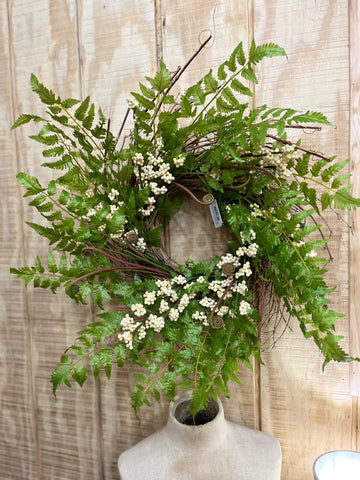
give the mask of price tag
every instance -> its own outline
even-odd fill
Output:
[[[218,228],[222,226],[224,224],[223,223],[219,208],[216,200],[214,200],[214,201],[209,207],[210,211],[214,224],[215,228]]]

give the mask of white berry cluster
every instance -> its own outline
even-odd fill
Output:
[[[258,204],[254,203],[252,203],[251,205],[250,203],[251,215],[254,217],[262,217],[264,216]]]
[[[248,290],[248,286],[244,277],[249,277],[253,274],[250,262],[246,257],[253,258],[257,255],[259,246],[254,242],[249,244],[241,231],[240,236],[244,244],[237,249],[235,255],[228,253],[222,256],[217,264],[217,268],[222,269],[229,265],[233,267],[230,271],[222,270],[222,276],[226,277],[221,280],[216,280],[209,283],[209,289],[214,291],[218,298],[226,300],[234,293],[238,293],[244,296]],[[244,316],[250,308],[250,304],[244,300],[242,300],[239,306],[239,313]],[[256,236],[255,232],[251,231],[249,236],[251,241],[255,240]],[[220,315],[220,309],[217,309],[217,313]],[[226,313],[231,314],[227,310]]]
[[[273,146],[272,151],[265,147],[260,147],[259,152],[263,156],[259,163],[263,167],[275,167],[275,171],[276,175],[281,177],[286,176],[290,176],[291,172],[288,167],[290,160],[297,160],[299,156],[294,146],[286,145],[280,151],[276,151]]]
[[[154,153],[150,152],[144,155],[139,152],[135,153],[132,158],[133,165],[135,166],[134,173],[138,180],[140,185],[149,186],[152,193],[147,200],[146,205],[141,210],[142,216],[150,216],[155,209],[156,199],[155,197],[159,195],[164,194],[168,191],[168,185],[174,180],[174,176],[170,172],[171,165],[165,162],[163,158],[160,154],[163,148],[163,141],[161,137],[156,137],[154,144]]]
[[[175,167],[179,167],[184,165],[185,161],[185,155],[183,154],[181,154],[174,158],[173,159],[173,160]]]
[[[83,219],[87,221],[90,221],[92,216],[96,215],[104,206],[103,202],[99,202],[98,204],[94,205],[94,207],[90,208],[86,214],[82,216]]]
[[[129,97],[125,100],[127,100],[128,106],[131,109],[133,109],[137,107],[138,106],[138,102],[132,97]]]
[[[106,220],[109,221],[113,218],[115,214],[124,204],[124,202],[118,200],[119,195],[119,191],[113,188],[107,195],[109,200],[110,206],[110,210],[106,216]],[[88,210],[86,214],[81,217],[86,221],[91,221],[91,218],[104,208],[104,201],[99,201],[98,203]],[[124,223],[119,230],[115,233],[110,233],[110,238],[115,239],[122,238],[124,231],[125,225],[128,221],[124,218]],[[94,197],[94,192],[91,188],[85,192],[85,198],[90,198]],[[98,226],[98,230],[103,233],[106,229],[106,222]]]
[[[252,273],[250,261],[246,259],[256,257],[258,250],[258,245],[252,241],[256,237],[254,232],[250,232],[251,242],[245,241],[245,236],[241,235],[243,246],[239,247],[235,254],[228,253],[223,255],[217,264],[217,268],[223,272],[221,278],[209,279],[202,274],[188,281],[184,275],[180,274],[170,279],[159,279],[154,282],[155,288],[144,292],[142,301],[131,305],[130,312],[125,315],[121,323],[121,331],[118,336],[119,340],[125,343],[129,348],[133,348],[134,338],[144,338],[147,330],[151,329],[159,334],[165,326],[167,321],[176,322],[184,311],[192,305],[193,311],[191,318],[195,321],[199,321],[204,327],[208,327],[210,317],[214,313],[220,317],[229,316],[233,317],[237,314],[222,302],[230,299],[235,294],[239,294],[243,297],[247,294],[248,288],[245,278],[249,277]],[[252,306],[242,297],[236,310],[241,315],[246,315]],[[231,264],[230,274],[226,273],[227,264]],[[197,293],[191,292],[191,287],[196,287]],[[137,233],[137,229],[128,233]],[[199,292],[199,285],[204,286]],[[197,303],[191,305],[193,300]]]
[[[158,316],[154,314],[150,314],[145,323],[145,328],[148,328],[146,329],[152,328],[155,332],[159,333],[165,325],[165,321],[163,317],[162,316]]]
[[[186,279],[183,275],[179,275],[169,280],[157,280],[155,283],[157,290],[145,291],[143,295],[143,303],[133,303],[130,308],[131,312],[127,313],[123,318],[121,322],[121,330],[118,336],[119,340],[125,343],[128,348],[132,349],[135,335],[140,339],[145,337],[147,329],[151,329],[159,333],[164,327],[167,319],[172,322],[176,322],[181,314],[188,306],[191,300],[195,298],[196,293],[184,293],[180,296],[176,289],[184,289],[188,284]],[[199,319],[204,325],[208,325],[207,320],[207,315],[203,312],[199,312]],[[214,306],[216,302],[212,301],[211,305]],[[135,321],[136,317],[140,321]]]
[[[149,186],[152,193],[147,200],[145,205],[140,211],[144,217],[150,216],[155,209],[156,203],[156,197],[167,193],[169,184],[173,182],[175,178],[171,171],[171,162],[164,161],[163,154],[164,144],[161,136],[156,136],[153,141],[153,151],[145,153],[137,152],[132,156],[132,162],[134,166],[134,174],[139,183],[142,187]],[[186,157],[182,152],[171,160],[176,168],[184,165]],[[147,140],[151,139],[148,134],[142,134],[141,137]]]
[[[125,344],[129,349],[133,349],[133,339],[135,331],[138,338],[141,339],[145,337],[146,333],[145,327],[139,322],[134,322],[134,319],[127,313],[123,318],[121,322],[122,331],[118,335],[119,340],[125,343]]]
[[[201,311],[196,311],[192,316],[193,319],[201,322],[204,326],[209,326],[208,317],[205,312]]]
[[[243,299],[240,303],[239,307],[239,311],[240,315],[246,315],[249,310],[251,307],[251,305],[247,302],[244,300]]]
[[[141,317],[145,315],[146,314],[146,310],[144,306],[140,303],[136,303],[131,306],[131,310],[134,314],[137,317]]]
[[[226,279],[222,280],[215,280],[209,283],[208,288],[216,293],[217,297],[220,299],[225,292],[227,288],[231,283],[231,279],[232,278],[228,277]],[[224,299],[229,298],[230,294],[228,293],[224,298]]]

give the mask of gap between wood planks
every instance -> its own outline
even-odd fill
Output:
[[[99,480],[105,480],[104,451],[103,437],[102,420],[101,381],[100,377],[96,383],[95,391],[96,393],[96,410],[97,420],[96,424],[97,430],[97,443],[99,452],[98,472]],[[84,64],[82,52],[81,8],[81,4],[80,0],[75,0],[76,24],[76,44],[78,68],[78,80],[79,84],[80,100],[83,101],[85,97],[84,72]],[[90,306],[90,315],[92,323],[96,321],[96,314],[94,306]]]
[[[155,32],[156,56],[156,61],[157,69],[160,70],[160,61],[163,60],[163,36],[164,18],[162,14],[162,4],[161,0],[155,0],[154,3]],[[170,221],[163,221],[163,235],[164,247],[168,255],[171,256],[170,243]]]

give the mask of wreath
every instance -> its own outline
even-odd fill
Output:
[[[131,402],[137,414],[141,405],[160,400],[160,390],[173,400],[176,388],[192,389],[193,414],[205,406],[208,396],[228,395],[228,380],[239,382],[239,363],[252,368],[252,357],[261,361],[261,328],[270,313],[269,292],[298,323],[305,337],[312,338],[323,354],[325,362],[351,360],[338,343],[343,338],[334,334],[334,323],[343,315],[328,308],[330,289],[324,279],[326,259],[317,254],[317,250],[326,251],[328,240],[321,229],[322,211],[329,209],[354,209],[360,205],[360,200],[350,196],[349,173],[338,173],[349,163],[303,147],[294,134],[307,128],[313,130],[331,124],[322,113],[309,111],[303,113],[287,108],[250,107],[245,98],[253,96],[253,85],[257,83],[256,64],[266,57],[284,56],[286,51],[273,43],[257,46],[253,40],[247,56],[241,42],[227,60],[180,95],[170,93],[185,70],[207,43],[209,38],[183,67],[171,73],[162,62],[156,75],[139,84],[139,92],[132,92],[124,120],[117,135],[111,134],[110,123],[90,100],[61,99],[31,75],[31,86],[47,109],[46,118],[29,114],[22,114],[11,128],[33,121],[42,125],[39,134],[30,137],[45,146],[43,166],[58,171],[59,175],[43,187],[36,177],[21,172],[16,177],[32,198],[30,204],[47,220],[47,225],[27,222],[38,234],[47,238],[51,247],[45,268],[39,256],[32,267],[11,268],[12,273],[37,287],[50,288],[55,294],[60,286],[79,304],[89,299],[102,310],[99,320],[80,331],[75,343],[66,350],[51,378],[54,395],[59,385],[70,385],[71,377],[82,387],[90,369],[97,380],[102,366],[110,379],[114,359],[121,368],[127,359],[142,367],[145,372],[137,375]],[[163,227],[180,208],[184,196],[189,196],[202,208],[211,208],[215,228],[224,225],[232,237],[225,253],[200,262],[188,260],[184,266],[172,260],[163,246]],[[124,128],[131,116],[134,122],[131,130]]]

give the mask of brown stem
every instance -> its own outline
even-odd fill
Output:
[[[332,158],[327,157],[323,154],[320,152],[315,152],[311,150],[297,145],[290,141],[282,139],[278,137],[268,134],[267,137],[271,138],[284,144],[292,146],[296,149],[312,155],[326,160],[330,162]]]
[[[167,271],[162,269],[161,267],[157,268],[156,268],[140,265],[136,263],[126,261],[115,256],[109,254],[100,249],[98,249],[94,247],[84,247],[82,251],[94,251],[102,254],[111,260],[115,262],[117,262],[132,268],[134,270],[145,270],[153,273],[170,275]]]
[[[228,166],[224,166],[220,168],[224,169],[243,170],[253,170],[257,171],[266,175],[272,176],[279,186],[281,186],[281,182],[279,178],[270,171],[269,169],[262,167],[251,165],[232,165]]]
[[[244,187],[250,182],[251,178],[250,176],[249,176],[246,181],[239,185],[233,186],[235,185],[228,185],[222,184],[223,188],[238,190]]]
[[[187,68],[198,55],[211,39],[213,35],[209,35],[209,37],[202,43],[198,49],[193,55],[180,70],[178,74],[179,75],[174,76],[174,78],[172,82],[172,85],[166,90],[166,94],[167,94]]]
[[[92,276],[109,271],[113,271],[118,269],[122,267],[110,267],[108,268],[100,269],[86,274],[79,277],[66,286],[66,290],[76,283],[89,277]]]
[[[123,130],[127,119],[130,112],[130,108],[128,108],[125,115],[119,131],[115,141],[114,149],[115,148],[117,144]]]
[[[260,343],[261,337],[262,321],[263,313],[264,315],[265,299],[265,295],[263,282],[261,278],[258,278],[258,279],[260,286],[260,297],[261,295],[259,314],[261,319],[258,328],[258,340]]]
[[[181,184],[176,182],[172,182],[173,185],[177,185],[176,186],[184,191],[194,199],[198,204],[208,206],[209,204],[198,199],[188,188]]]
[[[193,55],[186,63],[178,72],[173,78],[170,87],[167,88],[165,92],[163,96],[163,97],[167,95],[184,72],[194,59],[198,56],[201,51],[206,45],[210,40],[213,36],[211,34],[200,46],[199,48]],[[156,116],[160,109],[163,103],[164,102],[160,101],[154,116]]]
[[[179,67],[175,70],[177,71],[172,72],[171,77],[172,82],[173,80],[181,70],[181,66],[177,66]]]
[[[109,118],[107,122],[106,138],[105,142],[107,141],[110,129],[111,119]],[[106,159],[108,159],[106,149],[104,149],[104,166],[106,162]]]
[[[125,241],[127,248],[128,248],[136,254],[138,255],[144,259],[146,259],[145,255],[144,255],[135,248],[127,241],[125,239]]]
[[[285,128],[289,128],[307,130],[314,130],[321,131],[322,129],[322,127],[318,126],[297,125],[286,125]],[[269,127],[272,127],[276,124],[269,124]]]
[[[215,312],[215,311],[221,303],[226,295],[234,284],[236,280],[236,278],[233,278],[233,279],[220,298],[212,310],[210,316],[210,324],[212,325],[213,316]]]

